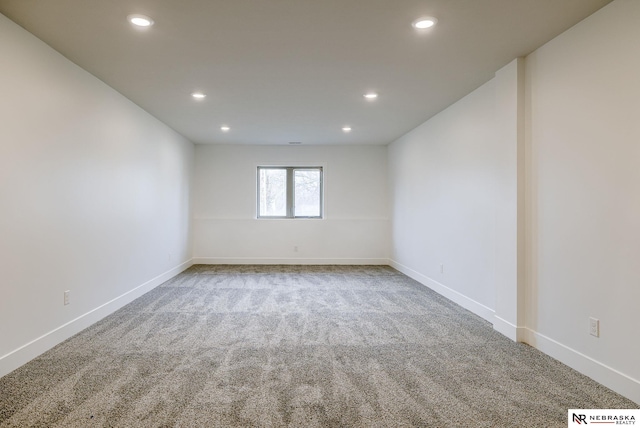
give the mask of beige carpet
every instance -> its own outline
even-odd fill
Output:
[[[411,427],[458,427],[567,426],[567,408],[637,408],[637,405],[528,346],[507,340],[481,319],[389,267],[315,266],[209,266],[197,265],[0,380],[0,427]]]

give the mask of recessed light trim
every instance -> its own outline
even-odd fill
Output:
[[[230,131],[230,127],[225,125],[224,125],[220,127],[221,131],[224,132],[228,132]]]
[[[143,28],[147,28],[153,25],[154,23],[153,19],[145,15],[137,14],[132,14],[127,17],[128,21],[133,25],[137,27]]]
[[[378,98],[378,94],[374,92],[371,92],[364,94],[364,98],[371,101],[376,99]]]
[[[201,92],[193,92],[191,95],[194,99],[201,100],[205,98],[206,98],[206,94],[205,94]]]
[[[437,24],[438,20],[434,17],[427,16],[419,18],[412,22],[412,26],[416,29],[420,30],[430,28]]]

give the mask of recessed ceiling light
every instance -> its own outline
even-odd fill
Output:
[[[371,92],[369,93],[367,93],[363,96],[368,100],[373,100],[377,99],[378,95],[377,93]]]
[[[221,128],[220,128],[222,132],[226,132],[230,131],[230,127],[225,125],[226,126],[221,126]]]
[[[199,92],[195,92],[191,94],[194,99],[202,100],[207,96],[203,93]]]
[[[412,26],[417,29],[426,29],[434,26],[438,21],[436,18],[432,17],[423,17],[413,21]]]
[[[344,126],[342,129],[343,132],[347,133],[352,131],[352,128],[349,126]]]
[[[138,27],[150,27],[155,22],[149,17],[144,15],[136,14],[132,14],[127,17],[128,21],[132,24]]]

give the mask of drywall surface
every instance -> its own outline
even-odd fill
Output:
[[[492,80],[389,146],[390,193],[392,214],[392,247],[391,258],[397,267],[437,289],[462,304],[452,293],[471,300],[469,309],[488,318],[494,305],[496,226],[495,208],[497,195],[496,182],[500,179],[497,166],[499,143],[495,135],[494,117],[495,89]]]
[[[194,257],[197,262],[206,263],[388,263],[389,228],[387,186],[386,146],[256,146],[196,145],[196,163],[194,201]],[[257,219],[257,166],[322,166],[324,170],[324,219]]]
[[[640,54],[640,3],[636,0],[617,0],[531,54],[526,60],[528,117],[527,138],[529,147],[528,227],[530,280],[527,299],[528,326],[535,333],[531,339],[537,346],[564,347],[573,353],[574,366],[579,368],[581,358],[574,358],[578,354],[610,369],[597,379],[640,403],[640,196]],[[606,381],[613,376],[611,370],[636,380],[617,386]],[[589,317],[600,319],[600,338],[589,335]]]
[[[496,137],[500,148],[494,154],[496,168],[496,176],[501,178],[495,182],[496,202],[495,208],[496,218],[495,308],[494,328],[513,340],[523,341],[525,333],[525,298],[526,292],[525,263],[526,259],[525,226],[526,213],[525,200],[525,133],[524,58],[518,58],[497,72],[494,79],[495,91],[495,112]]]
[[[640,354],[638,304],[640,297],[640,201],[636,192],[640,178],[640,120],[640,56],[636,54],[640,41],[640,1],[616,0],[522,60],[517,60],[497,72],[493,80],[389,146],[392,265],[490,321],[499,332],[532,345],[640,404]],[[600,320],[600,338],[589,335],[589,317]]]
[[[184,267],[191,257],[190,230],[190,191],[193,168],[193,145],[109,87],[72,63],[5,17],[0,15],[0,189],[0,375],[4,374],[115,309]],[[69,305],[63,305],[63,292],[70,290]]]

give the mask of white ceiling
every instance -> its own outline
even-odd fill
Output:
[[[494,72],[517,57],[526,55],[612,0],[0,0],[1,12],[195,143],[254,144],[286,144],[295,140],[307,144],[388,144],[492,78]],[[155,25],[144,32],[133,28],[125,18],[132,13],[147,14],[155,20]],[[421,33],[411,27],[411,21],[423,15],[437,16],[439,24]],[[379,92],[378,101],[367,102],[362,95],[371,90]],[[195,101],[190,94],[198,89],[208,95],[203,101]],[[354,130],[346,135],[340,128],[349,124]],[[231,126],[229,133],[221,132],[220,125]]]

